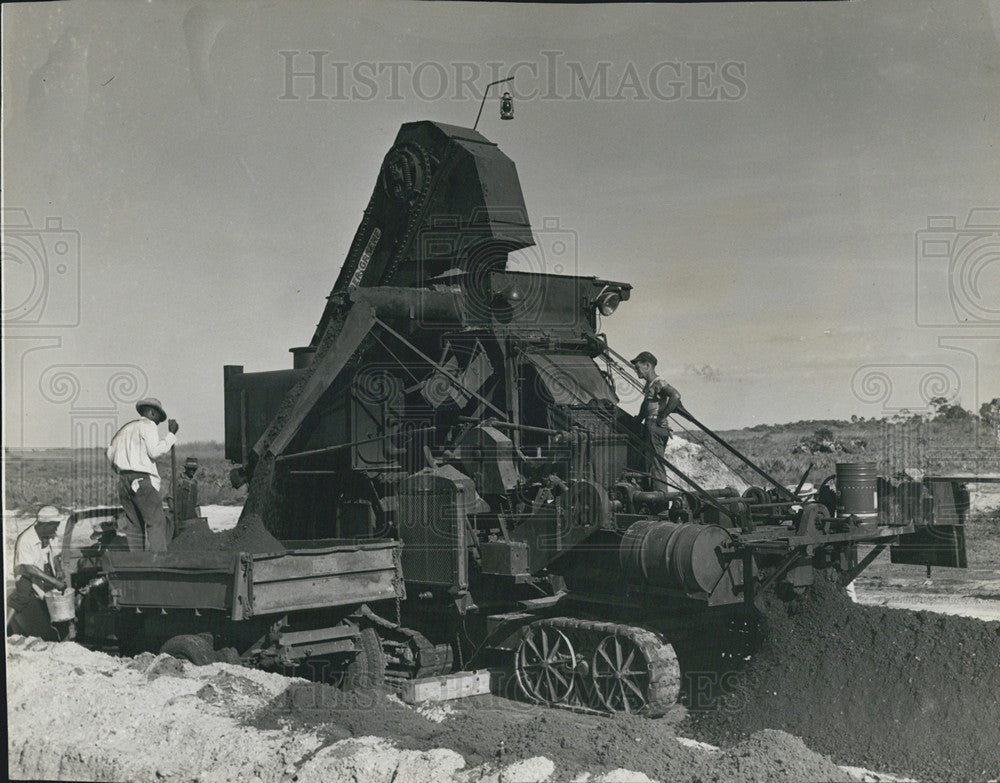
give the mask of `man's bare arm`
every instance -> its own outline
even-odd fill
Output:
[[[66,585],[64,581],[46,574],[44,571],[33,565],[22,564],[17,566],[14,570],[15,576],[23,576],[29,579],[33,583],[45,588],[53,588],[61,590],[65,589]]]
[[[666,418],[678,408],[681,400],[679,392],[675,388],[665,382],[659,392],[659,404],[657,420],[657,425],[662,426],[665,424]]]

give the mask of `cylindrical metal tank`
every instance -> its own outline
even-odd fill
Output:
[[[630,580],[691,592],[711,592],[722,576],[726,565],[719,556],[720,551],[731,544],[731,535],[721,526],[689,523],[677,523],[656,519],[635,522],[627,529],[620,545],[619,558],[622,570]]]
[[[856,516],[862,518],[876,517],[878,512],[877,491],[877,470],[875,462],[836,463],[837,511],[838,516]]]
[[[394,321],[412,320],[422,324],[431,324],[438,326],[457,324],[462,324],[465,305],[465,297],[461,289],[457,287],[446,290],[432,290],[417,288],[389,287],[367,287],[354,289],[351,293],[351,301],[372,307],[379,318]]]
[[[310,365],[315,355],[317,348],[314,346],[303,346],[290,349],[290,351],[293,355],[293,369],[305,369]]]

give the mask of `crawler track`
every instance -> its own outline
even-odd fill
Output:
[[[676,703],[680,686],[680,670],[673,648],[654,632],[634,626],[569,618],[539,619],[525,627],[515,655],[515,675],[521,691],[529,700],[552,706],[603,713],[623,712],[653,716],[662,715]]]

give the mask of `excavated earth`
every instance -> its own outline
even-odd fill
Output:
[[[761,646],[730,684],[730,691],[712,709],[691,713],[689,730],[701,740],[719,743],[737,742],[764,728],[784,730],[800,736],[809,747],[839,761],[908,773],[921,780],[976,781],[1000,777],[1000,623],[954,616],[854,604],[832,583],[821,581],[803,598],[787,604],[772,597],[762,606]]]
[[[200,550],[235,551],[253,553],[272,553],[283,552],[285,548],[265,527],[260,515],[243,513],[235,527],[228,530],[212,531],[206,523],[195,524],[173,539],[169,547],[171,551],[188,550]]]
[[[8,770],[12,777],[38,779],[339,782],[498,781],[590,780],[607,782],[648,780],[705,782],[859,780],[859,776],[841,768],[783,731],[761,731],[725,750],[713,750],[678,741],[670,721],[625,717],[614,720],[517,704],[494,697],[480,697],[420,712],[377,690],[344,693],[333,688],[226,664],[199,667],[162,655],[145,654],[133,659],[116,658],[76,646],[15,637],[8,640]]]
[[[773,598],[762,606],[761,636],[756,651],[727,680],[729,689],[711,709],[680,710],[659,721],[631,716],[610,718],[537,707],[492,695],[414,709],[378,689],[345,693],[332,687],[220,663],[199,668],[163,655],[117,658],[70,644],[53,644],[17,637],[7,640],[9,774],[23,778],[121,780],[425,781],[679,781],[700,782],[874,780],[892,779],[837,765],[851,764],[908,774],[919,781],[997,779],[1000,764],[1000,623],[852,604],[833,584],[823,582],[802,598],[787,604]],[[713,750],[683,736],[723,746]]]
[[[809,750],[800,740],[780,731],[763,730],[725,750],[714,751],[679,741],[673,722],[625,715],[612,719],[514,703],[493,697],[476,697],[453,708],[449,717],[441,722],[415,722],[407,709],[388,702],[373,704],[363,695],[357,703],[353,696],[314,686],[293,687],[256,716],[257,725],[267,728],[283,726],[299,730],[319,730],[330,740],[381,728],[401,745],[417,749],[446,748],[456,751],[470,764],[492,768],[539,757],[550,760],[557,780],[570,780],[582,774],[605,773],[625,768],[632,773],[622,780],[648,779],[667,781],[760,781],[849,780],[853,778],[826,758]]]

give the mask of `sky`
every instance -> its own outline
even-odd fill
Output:
[[[502,122],[494,87],[478,129],[515,162],[538,244],[518,261],[525,268],[603,277],[633,283],[632,298],[601,325],[622,355],[650,349],[691,412],[712,428],[926,410],[929,399],[941,395],[974,411],[1000,391],[1000,3],[914,2],[542,6],[527,4],[103,1],[3,5],[3,282],[4,444],[25,447],[101,445],[130,416],[136,398],[153,394],[181,424],[181,440],[223,439],[222,365],[241,364],[249,371],[291,367],[289,348],[308,343],[373,188],[379,167],[401,123],[423,119],[472,126],[486,82],[513,73],[514,122]]]

